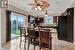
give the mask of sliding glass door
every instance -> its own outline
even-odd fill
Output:
[[[18,37],[19,37],[20,33],[20,31],[19,27],[23,26],[24,24],[24,16],[16,13],[14,13],[12,11],[11,16],[11,39]]]

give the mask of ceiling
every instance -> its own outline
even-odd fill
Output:
[[[47,0],[47,2],[51,5],[47,8],[48,14],[48,15],[53,16],[59,15],[65,11],[66,9],[70,7],[74,0]],[[9,4],[21,9],[28,12],[30,15],[37,16],[42,16],[40,17],[44,16],[45,12],[46,11],[42,11],[32,10],[32,6],[31,6],[27,4],[34,3],[34,0],[14,0],[16,1],[12,0],[8,0]]]

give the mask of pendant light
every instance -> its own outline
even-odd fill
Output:
[[[48,15],[47,11],[46,9],[45,16],[46,18]]]

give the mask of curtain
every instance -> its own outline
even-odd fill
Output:
[[[6,11],[6,42],[10,41],[11,39],[11,22],[10,18],[11,14],[11,11]]]

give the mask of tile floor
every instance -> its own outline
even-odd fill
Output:
[[[58,41],[57,34],[56,33],[52,33],[52,50],[75,50],[75,45],[74,45],[71,43],[65,41],[59,40]],[[22,47],[19,46],[19,42],[20,38],[15,38],[17,39],[14,39],[7,43],[3,44],[3,48],[6,50],[25,50],[23,45],[24,43],[22,43]],[[30,48],[28,49],[33,50],[33,45],[30,45]],[[39,50],[39,46],[36,46],[36,50]],[[44,49],[40,49],[43,50],[49,50],[46,48]],[[27,50],[27,44],[26,46],[26,50]],[[24,42],[24,40],[22,41]],[[23,37],[23,39],[24,39],[24,38]]]

